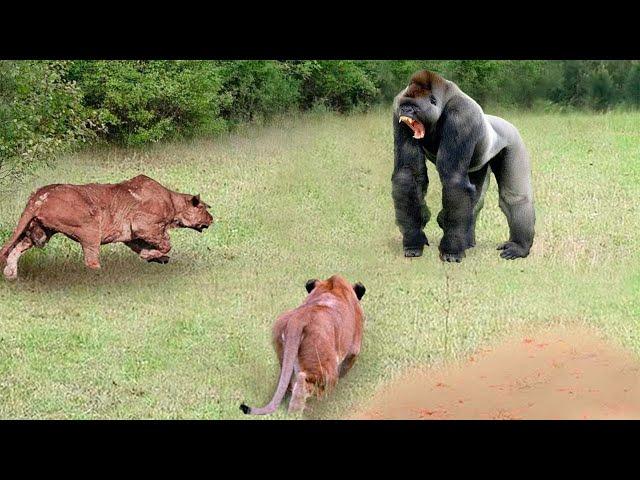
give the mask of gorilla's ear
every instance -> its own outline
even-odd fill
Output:
[[[355,292],[358,299],[359,300],[361,300],[364,295],[366,291],[365,287],[362,283],[358,282],[352,286]]]
[[[305,287],[308,293],[312,293],[310,292],[315,288],[316,282],[319,280],[315,279],[311,279],[306,282]]]
[[[195,207],[199,205],[200,203],[200,196],[199,194],[194,196],[191,199],[191,204]]]

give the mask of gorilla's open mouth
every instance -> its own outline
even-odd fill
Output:
[[[193,227],[192,228],[197,231],[201,233],[201,232],[209,227],[209,225],[203,224],[199,225],[197,225]]]
[[[420,139],[424,138],[425,134],[425,128],[423,124],[419,121],[404,115],[399,117],[399,121],[404,123],[410,127],[414,133],[413,138]]]

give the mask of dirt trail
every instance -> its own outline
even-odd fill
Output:
[[[640,360],[628,352],[606,343],[592,330],[558,328],[533,335],[521,336],[478,351],[461,364],[442,369],[417,370],[406,374],[381,389],[366,408],[350,418],[365,419],[640,419]]]

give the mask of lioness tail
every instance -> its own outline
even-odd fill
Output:
[[[239,408],[246,414],[262,415],[273,413],[278,407],[284,397],[292,375],[295,361],[298,354],[302,336],[303,325],[299,323],[292,328],[288,328],[285,334],[283,359],[278,386],[270,403],[261,408],[252,408],[243,403]]]

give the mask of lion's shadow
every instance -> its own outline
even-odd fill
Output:
[[[162,264],[144,261],[132,252],[125,250],[113,249],[101,252],[100,261],[102,267],[98,270],[91,270],[84,265],[81,252],[66,250],[62,256],[59,248],[53,251],[35,250],[28,252],[20,261],[19,266],[18,279],[12,283],[19,287],[26,287],[40,291],[56,291],[81,286],[91,287],[95,289],[120,287],[124,289],[156,285],[160,286],[168,280],[174,278],[199,276],[221,267],[230,260],[222,255],[210,254],[201,257],[192,252],[182,252],[173,254],[168,264]]]

